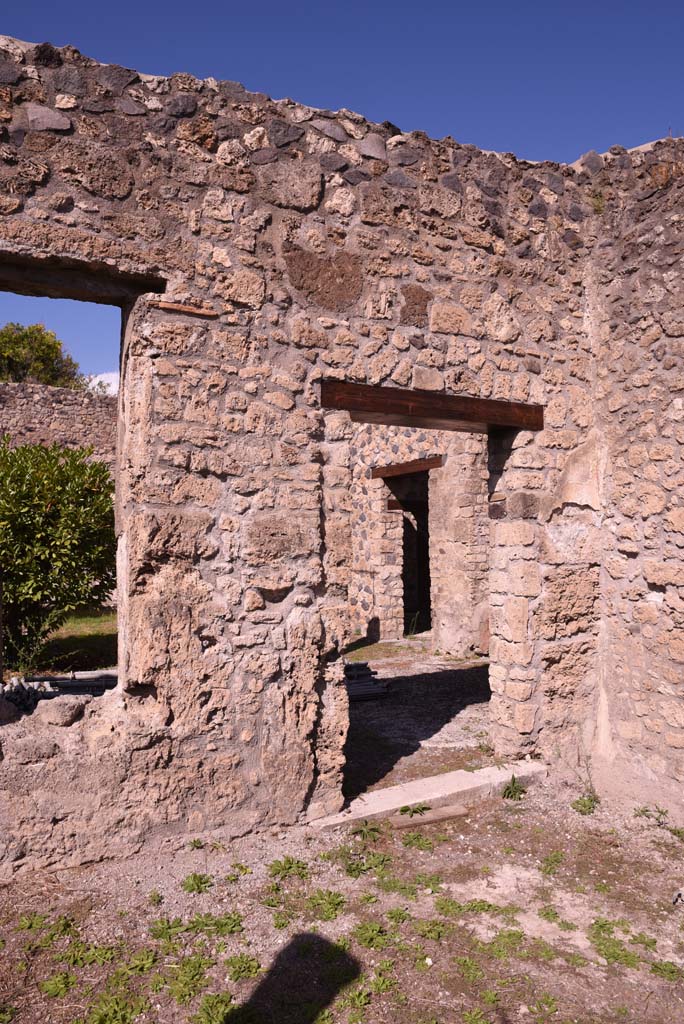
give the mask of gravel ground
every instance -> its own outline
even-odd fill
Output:
[[[684,1021],[684,904],[674,905],[672,896],[684,881],[684,843],[675,829],[684,821],[659,820],[656,809],[603,803],[585,815],[570,806],[585,793],[578,779],[554,775],[516,801],[497,799],[456,820],[424,826],[416,813],[403,829],[391,830],[387,824],[323,833],[309,826],[278,830],[223,844],[218,836],[170,837],[127,861],[17,879],[0,891],[0,1022],[66,1024],[238,1024],[334,1024],[453,1024],[679,1024]]]

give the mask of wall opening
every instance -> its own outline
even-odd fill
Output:
[[[387,510],[396,512],[401,518],[401,567],[403,610],[403,628],[405,637],[428,632],[431,627],[431,601],[428,478],[428,472],[417,472],[393,477],[385,481],[391,495],[387,501]]]
[[[113,530],[117,482],[118,387],[124,325],[142,283],[113,273],[99,274],[84,266],[0,257],[0,328],[5,342],[0,357],[0,434],[9,436],[10,447],[57,445],[64,449],[93,449],[88,458],[101,488],[111,487],[111,498],[81,527],[75,523],[72,538],[89,545],[106,518]],[[60,696],[100,695],[117,684],[119,583],[116,570],[116,541],[101,543],[100,573],[80,604],[73,600],[66,615],[54,625],[35,651],[27,645],[20,655],[9,635],[9,600],[18,601],[11,588],[10,569],[5,567],[4,696],[28,714],[40,701]],[[29,560],[33,526],[21,542]],[[51,567],[36,560],[36,571],[48,577]],[[15,621],[29,620],[30,609],[14,613]],[[164,285],[145,281],[145,289],[161,290]],[[14,634],[23,639],[29,633],[14,626]],[[56,582],[54,603],[62,598]],[[51,523],[46,505],[45,523]]]

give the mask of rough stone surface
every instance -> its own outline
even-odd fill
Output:
[[[65,48],[5,45],[0,128],[0,268],[52,294],[119,302],[124,311],[118,497],[121,687],[88,705],[70,727],[41,723],[31,715],[1,726],[0,858],[15,868],[38,862],[65,865],[132,850],[148,835],[222,825],[236,833],[337,810],[347,713],[339,654],[351,635],[348,584],[354,475],[350,435],[320,408],[318,384],[322,377],[546,405],[546,428],[538,434],[494,432],[489,436],[489,597],[491,628],[492,739],[500,756],[531,752],[576,763],[593,754],[632,765],[643,778],[684,780],[682,511],[684,416],[682,289],[684,141],[669,138],[630,153],[589,154],[576,166],[526,162],[339,114],[334,117],[211,79],[130,77]],[[269,163],[252,163],[252,155],[265,149]],[[28,104],[41,108],[32,124]]]
[[[107,463],[112,471],[116,465],[117,397],[95,394],[86,390],[81,391],[28,383],[0,383],[0,434],[9,434],[13,444],[45,444],[58,443],[68,447],[93,447],[93,457]]]

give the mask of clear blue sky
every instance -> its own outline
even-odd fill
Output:
[[[322,107],[355,109],[373,120],[390,120],[405,130],[420,128],[435,137],[448,135],[486,149],[514,152],[524,158],[572,161],[591,148],[602,152],[615,142],[630,147],[670,133],[684,135],[684,3],[676,0],[645,2],[523,0],[451,2],[390,0],[292,3],[263,0],[258,3],[116,0],[65,2],[30,0],[5,7],[0,32],[28,40],[72,44],[91,57],[162,75],[178,71],[241,81],[250,89]],[[91,316],[104,315],[111,340],[108,357],[96,320],[89,320],[79,335],[81,313],[41,314],[57,330],[88,373],[117,367],[118,327],[111,332],[112,312],[101,306]],[[0,294],[0,321],[16,318]]]

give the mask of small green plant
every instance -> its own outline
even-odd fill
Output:
[[[0,1003],[0,1024],[11,1024],[16,1014],[16,1009],[8,1004]]]
[[[599,955],[605,959],[609,964],[615,963],[634,969],[638,967],[640,960],[639,956],[633,951],[628,949],[623,942],[614,935],[615,929],[620,922],[612,922],[603,918],[597,918],[591,925],[588,932],[590,941]]]
[[[269,866],[269,872],[270,876],[279,880],[283,880],[291,878],[298,878],[304,880],[309,879],[309,870],[305,862],[287,855],[284,859],[273,861]]]
[[[393,925],[398,926],[412,918],[405,908],[394,908],[389,910],[386,915],[388,919]]]
[[[511,778],[502,791],[502,795],[503,799],[514,801],[520,801],[527,791],[525,786],[512,774]]]
[[[20,916],[17,923],[17,930],[22,930],[33,931],[42,930],[46,925],[48,921],[48,916],[40,914],[34,912]]]
[[[81,967],[93,965],[103,965],[110,962],[116,958],[118,950],[114,946],[98,946],[94,944],[87,944],[77,939],[71,942],[65,951],[54,958],[72,967]]]
[[[147,1001],[141,997],[134,997],[120,994],[104,993],[99,997],[91,1008],[84,1024],[132,1024],[148,1007]]]
[[[287,927],[293,919],[293,915],[292,912],[285,910],[276,910],[273,915],[272,919],[274,928],[281,930]]]
[[[422,920],[415,922],[415,931],[423,938],[438,941],[442,939],[448,931],[448,927],[445,923],[438,920]]]
[[[484,976],[484,972],[481,967],[477,964],[475,960],[470,957],[464,956],[457,957],[455,961],[459,968],[461,974],[465,980],[472,983],[481,980]]]
[[[601,192],[598,191],[593,193],[592,198],[592,205],[594,212],[598,215],[602,214],[605,209],[605,198]]]
[[[506,960],[515,955],[519,956],[524,955],[521,950],[522,944],[525,938],[523,930],[518,929],[501,929],[490,942],[481,944],[481,948],[496,959],[502,960]]]
[[[194,838],[189,841],[188,845],[189,849],[194,850],[204,849],[204,842],[199,838]]]
[[[240,913],[234,911],[218,916],[208,913],[195,915],[185,927],[184,931],[195,933],[203,933],[208,936],[224,937],[228,935],[239,933],[243,931],[243,918]]]
[[[257,958],[245,953],[240,953],[226,959],[226,964],[229,978],[234,981],[256,977],[261,972],[261,967]]]
[[[674,963],[670,961],[656,961],[651,964],[650,972],[657,976],[673,982],[684,980],[684,970]]]
[[[376,824],[372,823],[365,818],[353,829],[351,834],[358,837],[364,843],[375,842],[381,837],[381,828]]]
[[[148,948],[144,948],[139,950],[119,969],[124,977],[129,976],[137,976],[149,973],[156,965],[158,961],[158,956],[155,950]]]
[[[431,805],[423,802],[413,805],[405,805],[400,808],[400,815],[406,815],[411,818],[415,816],[423,816],[427,811],[431,810]]]
[[[213,886],[214,882],[211,875],[193,872],[184,879],[181,887],[186,893],[199,894],[206,893]]]
[[[558,1011],[558,1004],[556,998],[544,992],[530,1008],[532,1014],[534,1019],[537,1024],[546,1024],[552,1016],[556,1015]]]
[[[163,902],[163,896],[158,890],[154,889],[148,895],[148,901],[151,906],[156,907],[160,906]]]
[[[77,982],[76,976],[72,973],[68,972],[59,972],[39,983],[40,990],[47,996],[51,998],[62,998],[67,995],[71,988],[75,986]]]
[[[390,944],[390,938],[385,928],[380,924],[376,922],[362,922],[353,930],[352,934],[355,940],[363,947],[370,949],[382,951]]]
[[[600,803],[600,799],[595,792],[590,791],[577,799],[571,803],[571,807],[578,813],[585,816],[593,814]]]
[[[229,1016],[234,1016],[233,1012],[234,1008],[232,996],[228,993],[204,995],[199,1005],[197,1013],[190,1018],[192,1024],[229,1024]]]
[[[486,989],[481,992],[481,999],[486,1005],[495,1007],[499,1005],[501,1001],[500,995],[496,990]]]
[[[541,870],[544,875],[550,876],[555,875],[564,860],[564,855],[562,851],[554,850],[547,855],[542,861]]]
[[[643,817],[654,821],[657,826],[662,828],[666,827],[669,816],[669,811],[656,805],[652,808],[647,805],[635,808],[634,817]]]
[[[225,880],[230,883],[238,881],[240,877],[247,875],[252,874],[251,869],[246,865],[240,862],[235,862],[231,865],[232,871],[225,876]]]
[[[657,947],[657,941],[655,938],[648,936],[643,932],[639,932],[632,937],[630,941],[635,944],[640,945],[649,950],[655,951]]]
[[[206,971],[215,964],[215,960],[200,953],[195,953],[183,957],[173,966],[171,979],[168,986],[169,992],[176,1002],[180,1005],[188,1005],[209,983]]]
[[[559,913],[552,906],[545,906],[538,911],[539,917],[549,922],[557,925],[561,930],[568,931],[572,931],[577,930],[577,926],[561,918]]]
[[[462,1018],[463,1024],[491,1024],[491,1021],[487,1018],[482,1010],[478,1008],[470,1011],[465,1011]]]
[[[434,850],[434,845],[432,841],[429,837],[425,836],[418,832],[407,832],[402,839],[403,846],[428,852]]]
[[[308,907],[320,920],[329,921],[335,920],[345,905],[345,897],[337,891],[318,889],[308,897],[307,902]]]

